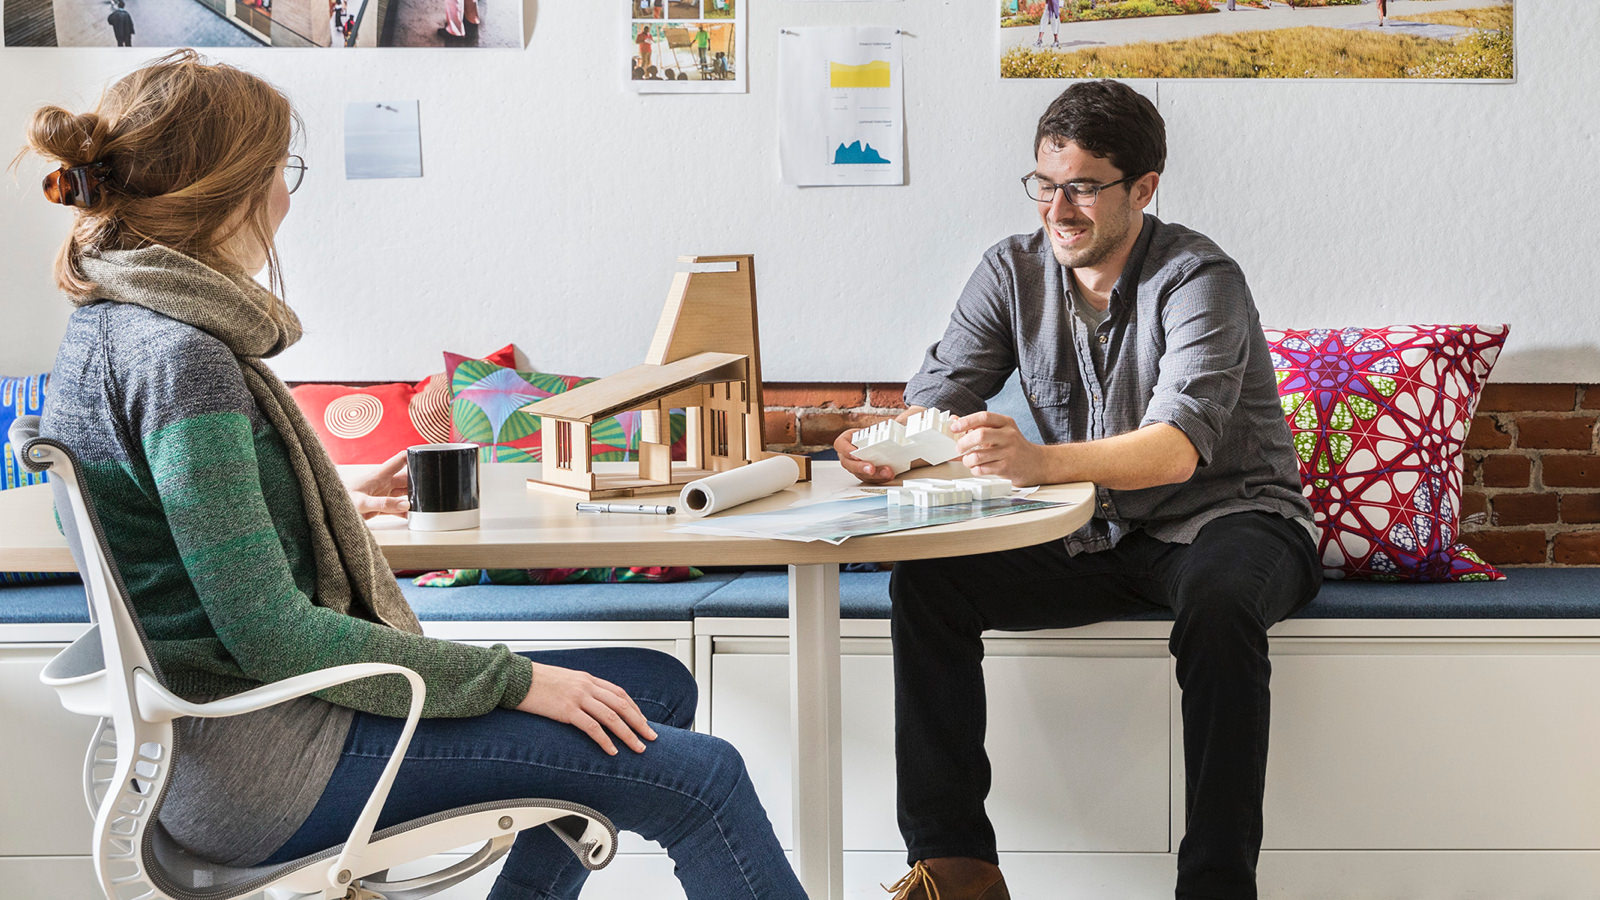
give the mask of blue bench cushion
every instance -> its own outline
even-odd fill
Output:
[[[1354,581],[1326,581],[1319,595],[1294,618],[1365,619],[1406,618],[1466,619],[1600,618],[1600,568],[1509,568],[1506,581],[1478,583],[1385,583]],[[785,573],[749,572],[701,602],[695,609],[695,616],[720,617],[782,618],[787,616],[787,583]],[[841,614],[843,618],[889,618],[888,572],[844,575],[841,579]],[[1129,616],[1136,620],[1171,620],[1171,614],[1163,610]]]
[[[788,614],[788,584],[786,572],[746,572],[700,602],[694,609],[696,617],[721,617],[785,618]],[[840,579],[841,617],[848,619],[889,618],[889,571],[879,572],[842,574]]]
[[[590,584],[535,586],[484,585],[453,588],[418,588],[402,579],[402,590],[422,621],[691,621],[697,603],[734,579],[734,574],[714,574],[690,581],[674,583]],[[27,584],[0,587],[0,624],[88,623],[87,596],[81,583],[39,585]]]
[[[1319,595],[1294,618],[1402,618],[1487,619],[1600,618],[1600,568],[1502,568],[1507,577],[1504,581],[1467,583],[1388,583],[1357,581],[1326,581]]]
[[[476,585],[448,588],[418,588],[405,579],[400,581],[402,591],[422,621],[684,621],[693,620],[696,605],[737,577],[731,573],[714,573],[693,580],[670,583],[623,583],[544,585]]]
[[[0,624],[89,623],[87,600],[84,585],[75,579],[69,582],[40,584],[23,583],[0,586]]]
[[[403,591],[423,621],[686,621],[698,617],[786,618],[787,614],[787,575],[783,572],[712,573],[693,581],[665,584],[591,584],[536,586],[485,585],[445,589],[417,588],[402,580]],[[1402,618],[1489,619],[1600,618],[1600,568],[1509,568],[1506,581],[1468,584],[1380,583],[1344,581],[1326,581],[1320,595],[1295,618]],[[78,583],[9,585],[0,588],[0,624],[81,623],[88,621],[84,588]],[[841,575],[841,614],[846,619],[880,619],[889,617],[888,571]],[[1171,618],[1159,612],[1136,617],[1150,619]]]

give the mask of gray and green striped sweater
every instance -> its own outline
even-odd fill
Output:
[[[138,306],[105,301],[80,308],[72,316],[56,360],[40,430],[74,450],[164,683],[190,700],[219,697],[328,666],[357,662],[395,662],[418,670],[428,686],[425,716],[471,717],[521,702],[531,683],[531,665],[505,648],[480,648],[425,638],[314,605],[315,569],[301,494],[281,439],[246,389],[239,362],[224,344],[205,332]],[[403,680],[388,678],[356,682],[295,703],[232,719],[178,722],[183,749],[160,818],[177,839],[202,856],[243,866],[264,859],[295,831],[319,798],[343,745],[352,710],[403,717],[407,698]]]

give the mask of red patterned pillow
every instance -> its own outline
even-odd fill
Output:
[[[416,384],[394,383],[360,387],[331,384],[301,384],[290,391],[336,464],[379,464],[413,444],[450,441],[449,385],[441,373]],[[508,365],[514,365],[514,345],[507,345],[486,358]]]
[[[354,387],[332,384],[303,384],[292,389],[292,394],[336,464],[381,463],[408,446],[425,442],[410,414],[411,401],[417,392],[412,384],[394,383],[362,387]]]
[[[1457,539],[1462,476],[1461,451],[1479,394],[1508,335],[1505,324],[1297,330],[1266,329],[1283,409],[1293,435],[1304,490],[1321,531],[1320,552],[1327,577],[1374,580],[1447,581],[1501,580],[1504,576]]]

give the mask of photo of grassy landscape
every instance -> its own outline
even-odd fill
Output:
[[[1001,73],[1004,78],[1263,78],[1408,79],[1507,81],[1514,80],[1514,0],[1177,0],[1001,0]]]

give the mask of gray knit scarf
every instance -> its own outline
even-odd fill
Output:
[[[91,294],[72,298],[76,306],[106,300],[140,306],[207,332],[224,343],[238,358],[248,390],[282,439],[298,482],[309,524],[317,572],[315,604],[420,635],[421,627],[401,592],[378,545],[356,509],[332,461],[284,383],[263,361],[295,343],[302,335],[299,320],[283,301],[245,274],[225,274],[172,249],[158,245],[141,249],[85,254],[79,260],[81,269],[97,287]]]

